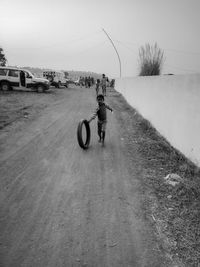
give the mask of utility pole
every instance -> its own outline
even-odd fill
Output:
[[[112,40],[106,31],[102,28],[103,31],[106,35],[110,41],[115,50],[115,51],[117,54],[119,62],[120,72],[120,79],[121,77],[121,60],[118,52]]]

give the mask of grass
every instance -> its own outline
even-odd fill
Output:
[[[140,74],[139,72],[140,77],[141,76],[147,76],[160,75],[161,69],[163,62],[163,57],[164,53],[158,46],[156,42],[155,45],[146,44],[144,47],[140,47],[139,52]]]
[[[138,115],[138,132],[141,136],[145,135],[145,143],[143,138],[139,144],[138,151],[146,160],[146,166],[152,169],[152,168],[161,167],[169,173],[175,173],[181,176],[184,180],[184,182],[174,187],[164,183],[163,175],[149,176],[148,180],[145,180],[152,189],[156,197],[157,207],[154,211],[154,216],[159,221],[164,223],[160,225],[160,229],[167,238],[171,245],[168,248],[171,254],[176,255],[180,257],[185,266],[199,266],[200,262],[200,173],[199,168],[187,159],[178,151],[170,146],[168,142],[158,134],[148,121]]]

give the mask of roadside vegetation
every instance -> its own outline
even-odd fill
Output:
[[[4,49],[0,47],[0,66],[6,66],[6,64],[7,60],[3,50]]]
[[[141,136],[141,140],[145,136],[146,141],[141,141],[139,144],[138,150],[142,157],[146,159],[145,163],[148,174],[144,181],[152,190],[151,209],[151,215],[157,229],[160,238],[163,240],[164,246],[174,258],[180,258],[184,267],[195,266],[199,266],[200,262],[200,169],[187,159],[178,151],[169,144],[164,138],[159,135],[149,122],[143,119],[138,115],[138,119],[141,120],[138,124],[138,132]],[[176,185],[167,184],[164,178],[169,174],[175,174],[182,178],[182,181]],[[154,173],[156,175],[150,175]]]
[[[120,130],[126,145],[124,153],[127,153],[131,162],[131,165],[138,169],[138,174],[141,184],[141,193],[144,197],[143,206],[146,216],[152,223],[155,227],[158,239],[162,241],[158,250],[164,250],[172,261],[175,262],[177,267],[196,267],[200,266],[200,169],[191,162],[182,154],[170,145],[167,140],[162,137],[150,123],[139,114],[136,110],[131,107],[119,93],[113,91],[113,98],[110,98],[112,102],[111,104],[119,121]],[[166,183],[166,177],[170,174],[174,174],[181,177],[181,181],[174,186]],[[124,114],[121,120],[119,114]]]
[[[158,46],[156,42],[154,45],[151,45],[147,43],[145,46],[140,47],[139,52],[139,76],[147,76],[160,75],[163,63],[164,53]]]

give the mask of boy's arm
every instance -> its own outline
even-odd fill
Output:
[[[110,110],[112,113],[113,111],[113,110],[109,105],[105,104],[106,108]]]
[[[89,123],[94,119],[96,118],[97,114],[98,108],[96,108],[95,112],[94,112],[88,121]]]

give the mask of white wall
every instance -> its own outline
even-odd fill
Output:
[[[191,74],[189,75],[174,75],[154,76],[116,79],[115,85],[115,89],[123,95],[129,104],[137,110],[144,117],[149,120],[154,127],[176,148],[183,153],[187,157],[200,167],[200,74]]]

